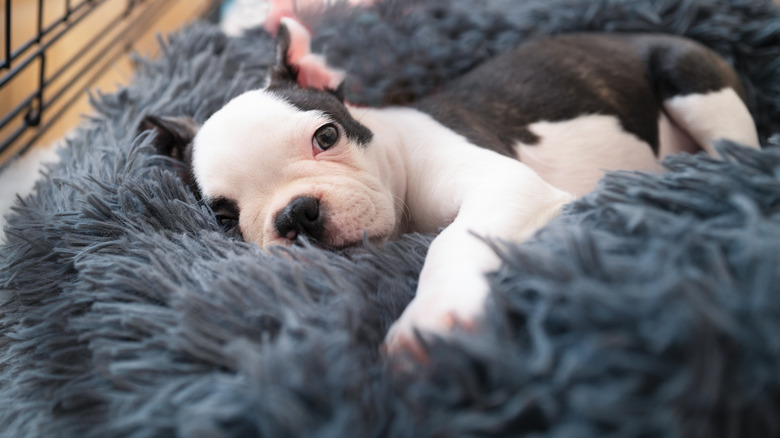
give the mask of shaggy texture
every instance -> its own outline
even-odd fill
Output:
[[[358,248],[340,255],[305,247],[268,254],[222,234],[214,218],[175,177],[170,161],[153,155],[146,135],[136,139],[135,128],[144,114],[189,115],[202,121],[237,93],[260,86],[271,57],[271,40],[261,32],[230,40],[209,25],[198,25],[170,37],[162,60],[141,62],[133,84],[117,93],[94,98],[96,113],[68,143],[62,158],[8,219],[7,243],[0,251],[0,436],[200,436],[434,437],[451,436],[617,437],[767,437],[780,435],[780,172],[780,141],[770,139],[780,126],[780,13],[766,0],[542,0],[538,1],[428,0],[384,1],[367,10],[338,9],[309,19],[332,62],[352,70],[348,97],[356,103],[385,104],[411,101],[494,54],[507,50],[532,36],[578,30],[642,30],[684,34],[708,44],[735,64],[747,84],[765,148],[759,152],[724,143],[724,161],[700,156],[679,156],[666,161],[670,172],[657,176],[629,173],[609,174],[595,192],[570,205],[564,215],[523,245],[496,245],[506,264],[491,277],[493,292],[487,327],[481,332],[428,342],[430,362],[423,366],[387,359],[378,351],[385,332],[412,296],[430,236],[411,235],[381,247]]]

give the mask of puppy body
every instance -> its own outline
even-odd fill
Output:
[[[693,41],[667,35],[645,34],[590,34],[562,35],[530,42],[479,67],[419,104],[419,108],[476,144],[524,162],[557,187],[577,195],[589,192],[607,169],[660,171],[658,161],[666,155],[703,149],[715,156],[713,141],[725,138],[758,147],[758,141],[753,120],[744,102],[744,92],[736,73],[715,53]]]
[[[344,105],[339,90],[330,90],[339,75],[321,64],[295,62],[308,58],[308,33],[298,22],[285,19],[280,31],[276,65],[270,70],[268,87],[239,95],[207,120],[181,156],[191,156],[191,167],[197,189],[223,223],[237,228],[245,239],[263,246],[289,243],[303,237],[333,249],[361,243],[364,234],[377,243],[410,231],[433,232],[446,227],[431,244],[418,284],[417,295],[387,335],[389,348],[415,344],[414,330],[443,332],[455,325],[472,326],[481,316],[489,289],[485,274],[499,267],[499,258],[480,238],[523,241],[558,214],[565,203],[591,190],[606,169],[659,171],[658,157],[699,147],[712,153],[712,140],[727,138],[758,147],[756,129],[742,98],[743,92],[735,73],[711,51],[684,39],[662,36],[571,35],[532,42],[511,53],[489,62],[411,108],[361,108]],[[306,76],[307,89],[298,86],[301,73]],[[322,78],[320,90],[311,78]]]

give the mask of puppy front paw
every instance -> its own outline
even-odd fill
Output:
[[[471,331],[476,330],[485,313],[485,302],[481,297],[464,297],[468,299],[452,299],[457,298],[447,294],[432,294],[427,296],[418,296],[409,305],[398,320],[392,325],[385,338],[383,349],[389,356],[396,356],[400,354],[408,354],[414,359],[422,363],[428,363],[428,357],[424,343],[438,337],[445,338],[458,330]]]
[[[486,274],[495,271],[500,265],[500,260],[494,249],[470,232],[458,228],[451,225],[439,234],[430,247],[419,280],[415,297],[389,331],[385,339],[385,351],[391,355],[407,351],[418,359],[426,359],[425,348],[421,343],[431,338],[442,337],[446,338],[459,329],[470,331],[477,330],[485,314],[486,303],[490,290]]]

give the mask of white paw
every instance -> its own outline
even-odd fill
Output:
[[[486,281],[483,281],[471,288],[463,288],[457,291],[443,289],[434,293],[418,291],[418,296],[412,301],[399,318],[391,327],[385,338],[385,351],[391,355],[403,352],[411,353],[417,360],[426,361],[426,355],[424,349],[420,343],[420,337],[423,341],[438,337],[446,337],[457,330],[473,331],[477,329],[485,314]]]

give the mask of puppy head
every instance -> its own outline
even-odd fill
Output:
[[[144,124],[159,133],[155,136],[159,151],[189,162],[188,171],[179,175],[191,175],[191,182],[203,200],[211,206],[219,222],[227,229],[237,228],[245,240],[254,242],[263,247],[273,244],[287,244],[305,238],[327,247],[336,248],[361,243],[364,231],[371,240],[382,240],[394,232],[400,214],[389,185],[386,168],[379,162],[371,131],[355,119],[344,104],[339,74],[326,68],[325,63],[312,62],[308,50],[308,32],[296,22],[284,19],[277,38],[276,64],[269,70],[269,82],[266,88],[247,92],[233,99],[196,130],[190,122],[179,119],[147,119]]]

